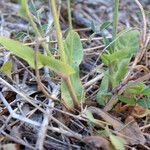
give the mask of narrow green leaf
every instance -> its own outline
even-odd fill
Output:
[[[100,57],[102,61],[105,65],[108,65],[110,63],[109,54],[102,54]]]
[[[105,21],[100,24],[100,29],[101,31],[105,29],[109,26],[110,26],[111,22],[109,21]]]
[[[14,54],[19,57],[28,62],[29,65],[33,68],[35,67],[34,60],[34,50],[31,48],[27,46],[26,46],[19,42],[5,37],[0,37],[0,44],[4,46],[5,48],[9,50]],[[74,69],[67,64],[64,63],[60,61],[48,56],[44,56],[44,55],[38,52],[38,68],[40,68],[44,66],[48,66],[50,69],[59,74],[63,76],[69,76],[69,75],[74,73]]]

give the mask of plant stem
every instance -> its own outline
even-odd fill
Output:
[[[59,51],[61,60],[64,62],[66,62],[65,54],[64,49],[63,42],[62,33],[60,27],[58,15],[56,7],[56,3],[55,0],[51,0],[51,6],[53,17],[56,30],[57,39],[58,43]]]
[[[71,7],[70,0],[67,0],[67,4],[68,16],[69,24],[69,28],[72,29],[73,28],[72,23],[71,11]]]
[[[42,36],[39,31],[36,24],[35,23],[31,13],[30,13],[28,5],[28,1],[25,1],[24,6],[25,4],[26,12],[26,13],[29,19],[30,23],[35,31],[36,34],[38,38],[42,39]],[[47,44],[44,42],[42,42],[42,45],[48,55],[52,57],[52,55],[48,48]]]
[[[75,93],[73,87],[71,83],[71,81],[69,77],[65,78],[64,80],[68,88],[68,90],[73,101],[74,107],[78,107],[79,105],[79,103]]]
[[[114,5],[113,18],[113,40],[115,40],[117,33],[118,19],[118,14],[119,4],[119,0],[114,0]]]
[[[63,62],[66,63],[66,56],[65,54],[63,41],[62,34],[60,27],[59,19],[56,6],[56,1],[54,0],[49,1],[51,2],[51,6],[53,17],[56,30],[57,38],[59,49],[60,57]],[[67,87],[69,92],[74,104],[74,106],[78,106],[78,100],[75,92],[73,87],[69,76],[65,77],[63,79],[66,84]],[[70,107],[69,105],[68,107]]]

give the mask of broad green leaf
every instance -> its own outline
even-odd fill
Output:
[[[75,31],[70,30],[68,34],[66,39],[65,40],[64,44],[66,56],[67,61],[66,59],[66,61],[69,65],[73,66],[78,67],[83,59],[83,49],[82,44],[80,40],[80,38],[78,34],[79,33],[73,32]]]
[[[143,83],[138,83],[138,84],[131,86],[125,90],[127,92],[133,94],[143,94],[143,91],[146,87],[147,86]]]
[[[146,87],[141,93],[144,95],[149,96],[150,96],[150,87]]]
[[[110,134],[109,137],[111,142],[114,146],[116,150],[125,150],[125,146],[126,142],[124,139],[118,136],[116,136],[112,134]]]
[[[61,82],[61,96],[65,103],[65,106],[69,109],[75,108],[74,107],[74,105],[71,97],[65,82],[64,81],[63,79]]]
[[[70,76],[71,83],[74,89],[76,95],[79,101],[81,101],[82,95],[83,97],[84,91],[83,86],[82,86],[79,74],[79,66],[83,58],[83,48],[80,39],[79,35],[75,32],[71,30],[68,33],[64,43],[66,59],[66,63],[73,67],[75,73]],[[64,82],[65,81],[62,81],[61,86],[61,95],[63,99],[64,100],[68,107],[73,108],[73,103],[71,102],[72,100],[66,85]]]
[[[106,61],[103,62],[107,65],[112,62],[114,61],[118,62],[120,60],[124,58],[130,58],[136,53],[139,48],[139,31],[137,30],[130,30],[130,31],[118,34],[118,36],[115,42],[110,45],[111,47],[111,45],[115,45],[114,50],[114,52],[112,53],[105,54],[101,55],[101,59]]]
[[[0,44],[4,46],[5,48],[9,50],[14,54],[19,57],[28,62],[29,65],[33,68],[35,67],[34,62],[34,50],[31,48],[27,46],[26,46],[19,42],[5,37],[0,37]],[[48,56],[44,56],[44,55],[38,52],[38,68],[40,68],[44,66],[46,66],[48,67],[55,72],[63,76],[67,76],[74,73],[74,69],[67,64],[64,63],[60,61]]]
[[[130,30],[130,31],[123,33],[118,34],[118,36],[120,36],[116,41],[115,42],[115,51],[119,51],[125,49],[129,51],[129,54],[133,54],[137,52],[139,48],[139,40],[140,32],[137,30]],[[120,35],[120,34],[122,34],[121,37]]]
[[[128,65],[132,57],[137,51],[139,48],[139,36],[140,34],[138,30],[134,30],[128,29],[118,34],[116,39],[110,44],[107,47],[107,49],[105,53],[101,55],[101,59],[103,63],[109,67],[109,80],[112,87],[113,88],[122,80],[127,71],[128,67]],[[110,51],[110,48],[114,48],[114,49]],[[102,96],[102,91],[101,94]]]
[[[102,61],[105,65],[108,65],[110,63],[109,54],[102,54],[100,57]]]
[[[108,93],[108,89],[109,81],[108,72],[107,70],[101,82],[100,89],[99,87],[99,92],[97,94],[96,99],[99,104],[104,106],[106,101],[108,97],[109,96],[110,96]]]
[[[0,72],[4,73],[6,75],[10,78],[12,78],[11,74],[12,66],[12,62],[8,61],[4,63],[0,69]]]
[[[135,105],[136,103],[136,99],[134,98],[126,97],[122,96],[118,96],[118,98],[121,102],[131,105]]]
[[[137,100],[138,105],[139,105],[145,108],[149,108],[150,110],[150,99],[144,100],[146,99],[139,99],[141,100]]]
[[[80,80],[79,73],[79,68],[77,68],[73,70],[75,70],[75,73],[70,76],[70,79],[76,95],[79,101],[79,103],[84,93],[84,90]],[[67,87],[64,81],[61,81],[61,96],[64,100],[67,105],[65,106],[69,108],[67,109],[70,109],[74,107],[72,100],[72,99],[69,92]]]
[[[123,78],[126,73],[127,73],[127,69],[129,68],[127,68],[129,61],[129,60],[127,57],[126,59],[122,59],[117,65],[117,69],[115,71],[113,75],[114,81],[115,82],[113,87],[117,85]]]
[[[106,58],[105,59],[109,60],[108,61],[106,65],[107,65],[112,62],[114,62],[118,63],[120,60],[130,58],[129,51],[123,50],[121,51],[117,51],[111,54],[105,54],[102,56]]]

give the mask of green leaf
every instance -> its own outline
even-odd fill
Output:
[[[125,90],[127,92],[133,94],[143,94],[143,91],[146,87],[147,86],[143,83],[138,83],[138,84],[131,86]]]
[[[110,96],[108,92],[109,81],[108,72],[107,70],[101,82],[100,89],[99,87],[99,92],[97,94],[96,99],[99,104],[104,106],[106,101],[108,97],[109,96]]]
[[[130,58],[136,53],[139,48],[139,31],[137,30],[130,30],[129,32],[125,31],[122,33],[118,34],[116,41],[115,41],[111,44],[109,45],[111,46],[115,45],[114,50],[114,52],[110,54],[111,53],[101,55],[101,59],[104,60],[104,59],[108,61],[105,61],[105,63],[107,66],[109,62],[110,63],[114,61],[118,62],[122,59],[126,58]]]
[[[29,4],[29,8],[30,12],[36,16],[36,18],[38,18],[37,15],[37,10],[35,5],[33,1],[32,0]]]
[[[150,99],[146,100],[142,99],[138,100],[137,101],[138,105],[139,105],[145,108],[149,108],[150,110]]]
[[[110,63],[109,54],[102,54],[100,57],[102,61],[105,65],[108,65]]]
[[[141,93],[144,95],[149,96],[150,96],[150,87],[145,88]]]
[[[111,22],[109,21],[105,21],[100,24],[100,29],[101,31],[105,29],[109,26],[110,26]]]
[[[66,56],[67,60],[65,61],[70,65],[74,67],[78,67],[83,59],[83,49],[82,44],[80,40],[80,38],[78,34],[79,33],[73,32],[75,31],[70,30],[68,34],[66,39],[65,40],[64,44]]]
[[[74,105],[71,97],[66,84],[64,81],[65,80],[61,80],[61,96],[65,103],[65,106],[69,109],[75,108],[74,107]]]
[[[7,50],[9,50],[14,54],[28,62],[29,66],[30,65],[33,69],[35,65],[34,64],[34,53],[33,49],[27,46],[26,46],[19,42],[5,37],[0,37],[0,44],[4,46]],[[43,66],[41,62],[38,62],[38,68],[41,68]]]
[[[68,33],[64,43],[66,59],[66,63],[73,67],[75,73],[70,76],[71,83],[74,89],[76,95],[79,101],[81,101],[82,98],[84,93],[84,89],[81,83],[81,82],[79,74],[79,66],[83,58],[83,48],[80,39],[79,35],[75,32],[71,30]],[[72,100],[66,85],[64,82],[65,81],[62,81],[61,86],[61,96],[65,102],[68,107],[73,108],[73,103],[71,102]]]
[[[71,76],[69,75],[74,74],[75,71],[74,70],[70,65],[66,64],[59,60],[57,60],[51,57],[42,55],[43,54],[38,53],[38,60],[41,64],[42,63],[43,66],[47,66],[48,67],[56,73],[62,76],[62,77]]]
[[[127,69],[127,67],[129,62],[129,60],[127,57],[126,59],[122,59],[117,65],[117,68],[113,75],[114,81],[116,86],[121,80],[122,80],[124,76],[127,72],[128,67]]]
[[[95,118],[94,118],[92,113],[90,111],[86,110],[85,115],[86,113],[86,117],[90,120],[88,121],[95,122]]]
[[[131,98],[122,96],[118,96],[118,98],[120,101],[130,105],[135,105],[136,103],[136,99],[135,98]]]
[[[12,66],[12,62],[8,61],[4,63],[0,69],[0,73],[1,72],[5,74],[11,79],[12,78],[11,74]]]
[[[111,54],[105,56],[109,61],[110,62],[114,62],[114,60],[117,64],[120,60],[130,58],[129,52],[124,49],[125,50],[119,51],[117,51]]]
[[[16,40],[23,40],[27,35],[27,33],[23,32],[18,32],[15,37]]]
[[[119,51],[125,49],[127,49],[129,52],[129,54],[134,54],[139,48],[139,40],[140,32],[137,30],[130,30],[130,31],[118,34],[117,38],[118,37],[119,37],[115,42],[115,51]]]
[[[126,141],[122,138],[118,136],[116,136],[112,134],[110,134],[109,137],[111,142],[114,146],[116,149],[117,150],[125,150],[125,146],[124,146],[126,143]]]
[[[27,46],[26,46],[19,42],[5,37],[0,37],[0,44],[4,46],[5,48],[9,50],[14,54],[19,57],[28,62],[29,65],[33,68],[35,67],[34,62],[34,50],[31,48]],[[48,56],[44,56],[44,55],[38,52],[38,68],[45,66],[49,67],[49,68],[60,75],[65,76],[69,76],[69,75],[74,73],[74,69],[67,64],[64,63],[60,61]]]
[[[19,14],[24,17],[27,17],[27,10],[26,12],[27,8],[27,0],[21,0],[20,3],[21,6],[19,10]]]
[[[97,32],[97,28],[94,21],[91,21],[91,25],[90,25],[93,32],[96,33]]]
[[[109,81],[110,79],[110,84],[112,87],[113,88],[121,81],[126,73],[127,73],[128,65],[133,55],[136,53],[139,48],[139,36],[140,34],[138,30],[134,30],[128,29],[118,34],[116,39],[110,44],[109,44],[105,53],[100,56],[101,59],[103,63],[109,67],[109,73],[111,73],[107,76],[110,76]],[[115,48],[112,50],[110,52],[110,48]]]

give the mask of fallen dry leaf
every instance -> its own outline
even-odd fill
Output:
[[[122,105],[122,103],[118,103],[115,108],[115,110],[116,112],[125,114],[126,116],[131,115],[137,118],[141,118],[147,116],[150,112],[150,110],[145,108],[141,106],[135,105],[137,106],[133,106],[126,104],[128,105]]]
[[[147,141],[146,140],[141,131],[140,130],[139,126],[138,125],[133,118],[131,123],[125,124],[118,120],[113,116],[112,116],[104,111],[98,108],[94,107],[89,107],[88,110],[98,115],[104,120],[113,126],[114,130],[121,134],[124,139],[125,137],[126,142],[131,145],[139,144],[143,144]]]
[[[97,149],[102,148],[105,150],[114,150],[113,146],[112,146],[108,140],[100,136],[87,136],[83,138],[83,140],[91,149],[95,148],[99,148]]]

